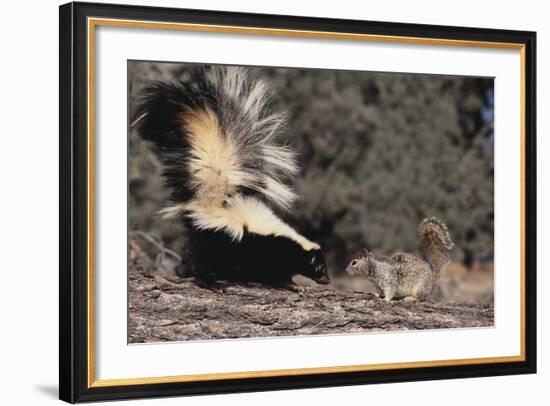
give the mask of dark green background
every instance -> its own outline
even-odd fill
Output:
[[[287,109],[289,122],[286,136],[299,152],[301,171],[296,187],[300,199],[292,212],[282,216],[301,233],[322,244],[332,272],[342,270],[358,249],[366,247],[384,254],[399,250],[422,251],[416,233],[417,224],[426,216],[436,215],[447,223],[456,244],[452,257],[470,267],[473,262],[491,260],[493,253],[493,132],[492,101],[493,79],[454,76],[289,69],[256,68],[274,86],[280,105]],[[156,214],[168,194],[159,176],[160,165],[147,144],[130,131],[129,184],[129,228],[159,234],[171,248],[178,249],[184,244],[181,225],[162,220]],[[140,90],[151,81],[185,79],[191,65],[130,61],[128,65],[129,91],[129,113],[131,118]]]

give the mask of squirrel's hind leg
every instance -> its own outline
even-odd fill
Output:
[[[426,299],[430,294],[432,289],[432,285],[426,281],[420,281],[413,289],[411,297],[414,299],[408,299],[411,300],[415,300],[422,301]]]

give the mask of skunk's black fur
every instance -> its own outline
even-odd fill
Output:
[[[163,175],[172,192],[172,203],[162,211],[166,217],[181,216],[188,231],[185,256],[185,267],[202,280],[256,281],[274,285],[289,283],[293,274],[303,274],[320,283],[328,283],[329,279],[320,246],[299,234],[274,214],[274,208],[288,210],[296,197],[291,187],[298,169],[293,151],[277,139],[284,124],[284,114],[273,111],[270,92],[266,84],[244,68],[228,67],[194,68],[189,80],[177,83],[156,83],[145,90],[133,124],[144,139],[153,141],[164,168]]]
[[[320,250],[305,251],[301,246],[288,238],[270,235],[266,236],[246,232],[242,240],[237,242],[227,237],[226,233],[214,231],[191,230],[186,253],[185,264],[192,264],[195,270],[195,275],[199,276],[202,282],[207,282],[219,280],[260,282],[267,285],[284,287],[291,283],[291,278],[296,274],[302,274],[320,283],[328,283],[329,279],[326,270],[323,256]]]

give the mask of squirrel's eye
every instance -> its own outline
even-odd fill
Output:
[[[351,264],[353,266],[357,265],[357,260],[354,259]]]

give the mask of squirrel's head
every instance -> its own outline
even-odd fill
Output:
[[[307,251],[307,262],[306,271],[302,274],[312,279],[316,282],[320,284],[329,284],[330,280],[328,272],[322,251],[320,248],[315,248]]]
[[[346,269],[346,273],[351,276],[367,277],[371,276],[372,270],[371,262],[369,258],[370,254],[366,249],[360,252],[358,256],[353,259],[348,265]]]

